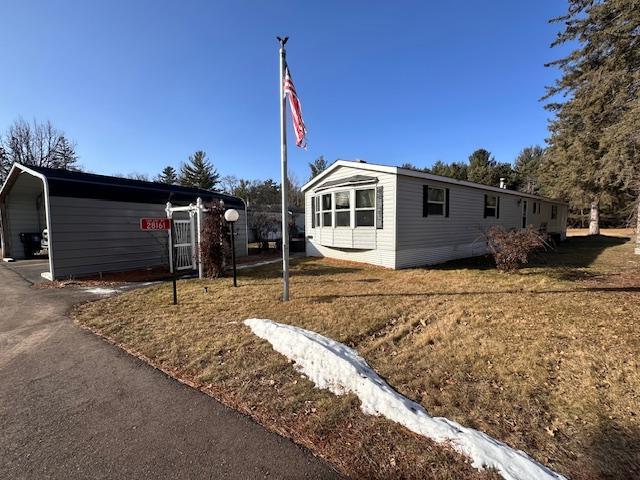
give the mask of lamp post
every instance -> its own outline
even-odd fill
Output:
[[[236,261],[235,254],[235,243],[234,224],[239,219],[239,213],[234,209],[230,209],[225,211],[224,217],[226,221],[230,224],[231,228],[231,240],[232,252],[233,274],[233,283],[234,287],[237,287]]]

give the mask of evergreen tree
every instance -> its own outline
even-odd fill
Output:
[[[461,180],[468,180],[468,166],[461,162],[453,162],[448,164],[439,160],[433,164],[430,170],[432,174],[444,176]]]
[[[420,168],[409,162],[404,162],[400,167],[400,168],[417,171],[419,172],[430,173],[430,169],[425,167],[426,168]]]
[[[568,13],[551,21],[565,25],[552,45],[577,44],[577,48],[567,56],[549,64],[560,69],[562,74],[553,86],[548,87],[545,99],[561,97],[562,101],[549,103],[546,107],[556,114],[550,124],[549,146],[541,170],[548,193],[561,196],[570,201],[574,207],[583,207],[585,203],[591,203],[592,217],[589,233],[599,233],[598,209],[620,196],[623,191],[632,192],[637,198],[640,194],[640,102],[640,11],[637,0],[569,0]]]
[[[157,182],[173,185],[178,184],[178,176],[176,170],[171,166],[166,166],[162,171],[156,178]]]
[[[535,146],[527,147],[522,150],[516,158],[514,168],[515,176],[518,190],[526,193],[535,194],[539,192],[540,185],[539,180],[539,171],[544,155],[544,149],[536,144]]]
[[[328,164],[322,155],[321,155],[311,163],[309,163],[309,167],[311,172],[310,175],[310,179],[314,178],[328,168]]]
[[[188,162],[181,166],[180,177],[179,181],[181,185],[199,188],[207,190],[213,190],[219,182],[219,174],[211,162],[209,162],[204,151],[197,151],[190,156]]]
[[[57,168],[70,169],[75,169],[75,167],[78,157],[75,151],[75,147],[62,133],[59,138],[53,154],[55,159],[54,161],[57,165]]]
[[[469,181],[480,183],[485,185],[498,186],[500,182],[500,178],[505,178],[508,187],[512,187],[514,183],[514,175],[510,163],[498,163],[489,151],[481,148],[473,152],[469,157],[469,165],[467,171],[467,177]]]

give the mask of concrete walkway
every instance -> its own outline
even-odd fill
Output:
[[[67,314],[72,304],[97,297],[77,289],[37,289],[6,265],[0,264],[0,478],[23,479],[127,478],[134,479],[189,479],[212,478],[237,479],[270,478],[339,478],[331,468],[308,452],[201,393],[177,382],[93,335],[74,326]]]

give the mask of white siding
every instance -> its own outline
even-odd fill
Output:
[[[319,185],[325,182],[337,180],[359,174],[378,178],[377,186],[383,186],[383,229],[364,227],[351,229],[343,227],[333,228],[312,228],[312,198],[315,194],[314,190],[315,186],[305,192],[305,215],[306,255],[311,256],[322,256],[351,261],[368,263],[391,268],[395,267],[395,226],[396,203],[395,199],[396,185],[396,176],[388,173],[365,171],[357,168],[341,166],[322,180]]]
[[[397,243],[396,268],[403,268],[441,263],[454,259],[474,256],[486,253],[486,244],[482,235],[490,225],[498,224],[508,229],[522,227],[523,200],[527,202],[527,225],[539,227],[546,222],[549,232],[562,233],[564,228],[562,213],[567,208],[558,204],[558,219],[551,222],[551,202],[523,197],[509,193],[502,194],[477,188],[456,185],[401,175],[398,176],[397,221]],[[423,185],[449,189],[449,217],[431,215],[426,217],[422,216]],[[499,218],[489,217],[484,219],[484,197],[486,193],[500,196],[500,209]],[[541,212],[533,214],[533,202],[541,204]]]
[[[7,197],[6,204],[8,243],[8,251],[4,253],[16,259],[24,259],[24,249],[19,237],[19,233],[31,233],[42,232],[46,227],[46,215],[43,197],[43,185],[42,180],[31,175],[23,174],[18,177]]]

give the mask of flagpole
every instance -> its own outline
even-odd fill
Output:
[[[285,119],[286,111],[286,100],[284,92],[284,85],[286,62],[286,52],[284,47],[289,37],[281,38],[277,37],[280,44],[279,55],[280,53],[280,89],[279,87],[280,101],[281,155],[281,174],[282,218],[282,249],[283,271],[283,301],[289,301],[289,243],[288,212],[288,189],[287,166],[287,152],[286,129]]]

